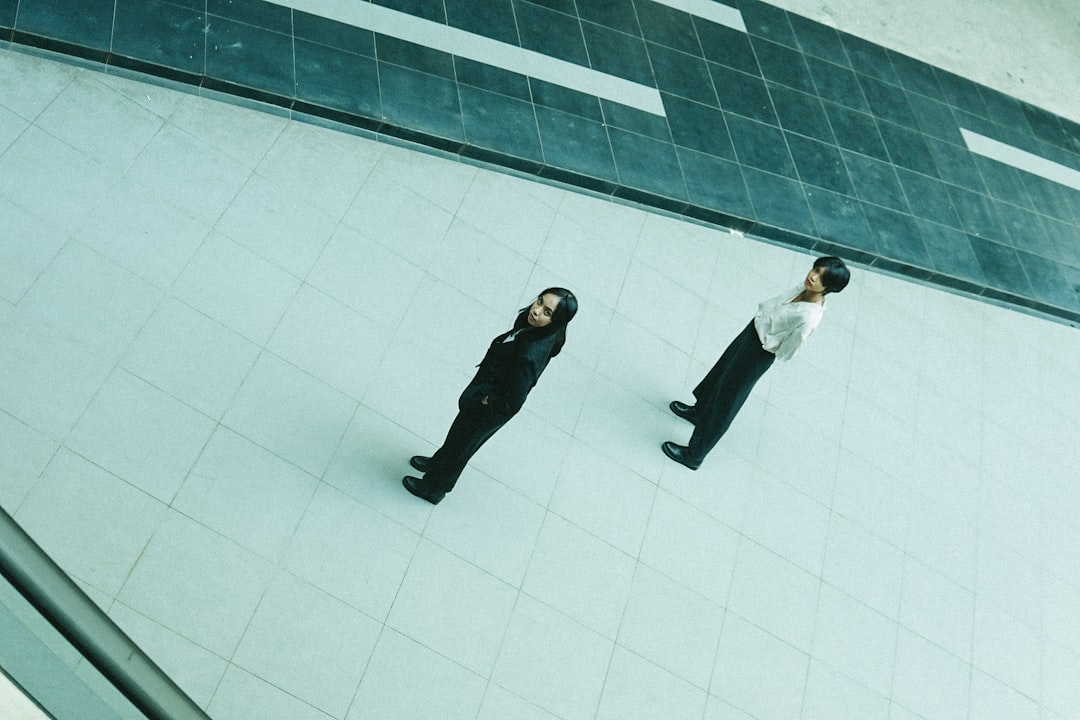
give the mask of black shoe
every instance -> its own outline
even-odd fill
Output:
[[[431,457],[421,456],[413,456],[409,459],[409,463],[413,468],[422,473],[427,473],[431,468]]]
[[[696,470],[700,467],[702,460],[694,458],[689,454],[689,447],[678,445],[669,441],[662,443],[662,451],[671,459],[679,463],[692,470]]]
[[[405,476],[402,481],[403,487],[413,495],[430,503],[436,505],[445,497],[445,493],[426,493],[421,488],[421,479],[411,476]]]
[[[696,425],[697,417],[697,411],[696,406],[691,405],[675,400],[669,404],[670,410],[677,416],[691,423]]]

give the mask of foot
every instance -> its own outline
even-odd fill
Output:
[[[676,400],[669,404],[670,410],[677,416],[691,423],[696,425],[697,415],[697,410],[695,406]]]
[[[668,441],[662,444],[662,450],[669,458],[679,463],[692,470],[696,470],[700,467],[702,460],[692,457],[689,452],[689,448],[685,446],[681,446]]]
[[[403,477],[402,483],[406,490],[413,495],[430,503],[436,505],[445,497],[445,493],[428,493],[421,489],[422,479],[411,476]]]
[[[431,468],[431,457],[416,455],[418,456],[413,456],[409,459],[409,463],[413,468],[422,473],[427,473]]]

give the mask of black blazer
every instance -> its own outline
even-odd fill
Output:
[[[517,413],[549,362],[558,338],[556,334],[538,336],[526,329],[512,341],[507,343],[502,341],[513,331],[508,331],[494,338],[478,368],[476,375],[459,398],[459,410],[475,409],[486,395],[488,408],[501,415],[509,417]]]

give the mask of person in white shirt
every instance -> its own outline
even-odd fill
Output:
[[[851,273],[840,258],[829,256],[817,259],[802,284],[783,294],[760,303],[755,317],[728,347],[714,366],[693,391],[696,403],[692,405],[675,400],[668,405],[674,414],[694,424],[695,428],[687,447],[669,441],[662,443],[662,450],[671,459],[693,470],[698,469],[704,459],[728,429],[756,383],[775,360],[789,361],[819,324],[824,312],[826,295],[842,291],[849,281]]]

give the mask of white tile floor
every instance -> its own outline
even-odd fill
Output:
[[[799,281],[810,257],[540,184],[222,103],[4,50],[0,65],[0,502],[215,719],[576,718],[1051,720],[1080,718],[1080,334],[1077,330],[856,268],[850,289],[831,299],[823,326],[798,358],[769,372],[725,439],[697,474],[663,459],[658,444],[690,434],[664,407],[691,388],[762,299]],[[475,458],[454,493],[435,509],[400,488],[408,457],[440,443],[473,365],[531,295],[548,284],[567,284],[582,298],[565,354],[552,363],[521,413]]]

